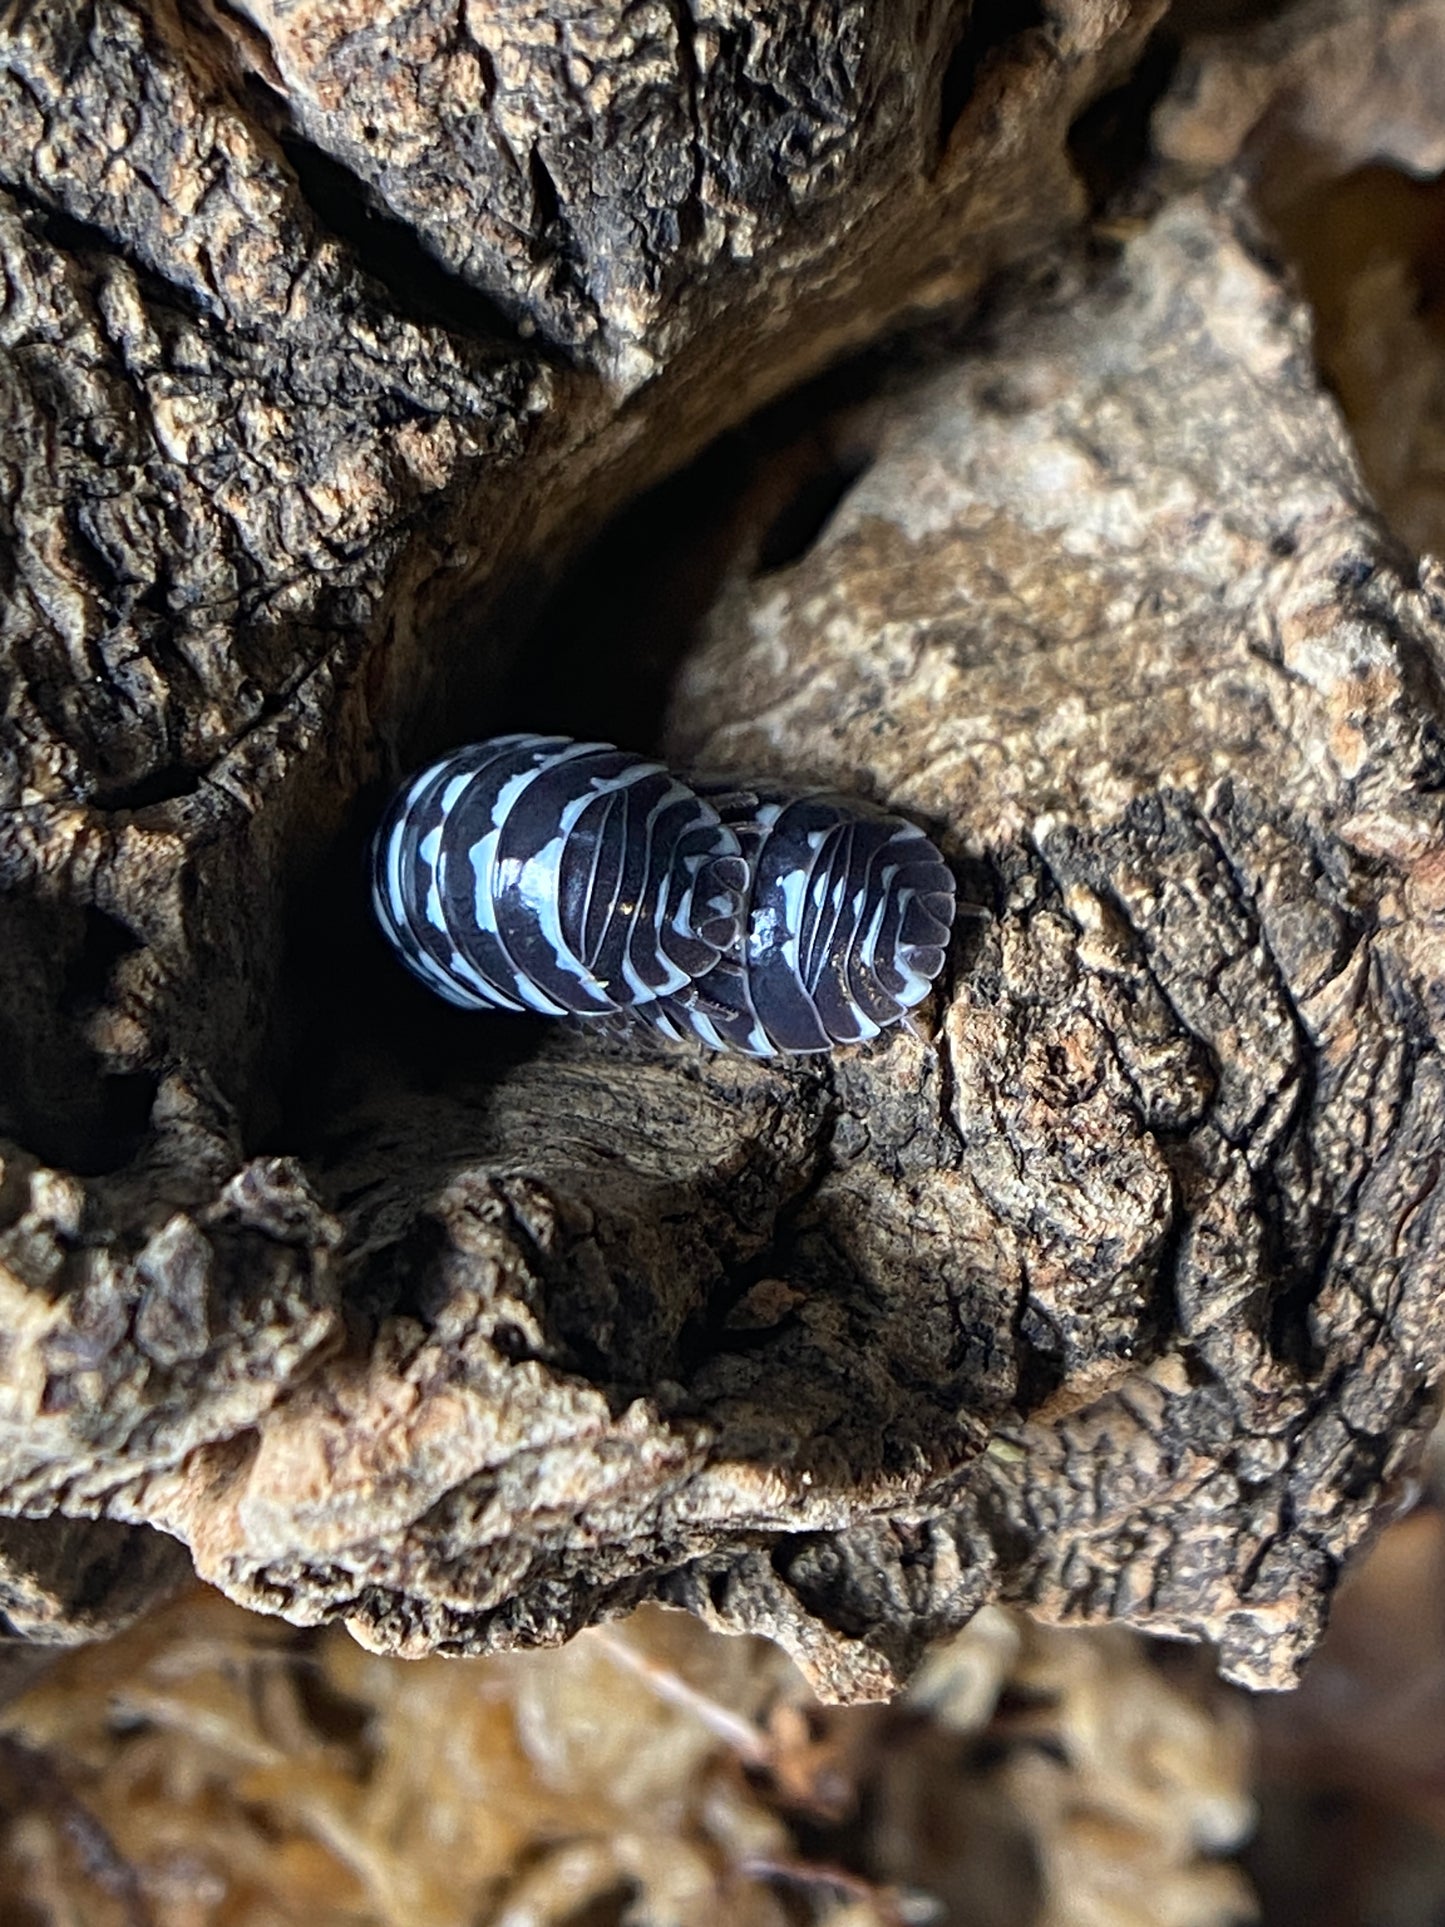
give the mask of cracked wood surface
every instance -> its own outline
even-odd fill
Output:
[[[454,1015],[403,982],[365,926],[356,857],[388,771],[446,741],[520,723],[498,696],[556,555],[717,429],[918,307],[961,298],[1080,216],[1065,140],[1080,107],[1128,70],[1154,13],[1079,2],[1041,27],[940,5],[741,8],[257,4],[209,14],[100,5],[12,10],[0,24],[5,512],[3,921],[0,1464],[0,1607],[30,1636],[86,1636],[171,1579],[178,1541],[233,1597],[406,1652],[552,1640],[647,1597],[778,1636],[834,1695],[880,1693],[987,1597],[1214,1638],[1236,1678],[1285,1681],[1316,1638],[1330,1584],[1424,1420],[1442,1352],[1437,1310],[1445,929],[1439,572],[1405,557],[1370,509],[1290,295],[1226,189],[1167,202],[1109,263],[1067,255],[995,302],[987,331],[934,345],[832,430],[864,468],[815,542],[782,568],[734,566],[676,686],[668,733],[678,760],[841,783],[919,815],[987,914],[960,924],[932,1033],[824,1064],[767,1067]]]
[[[865,1247],[894,1198],[899,1249],[926,1225],[927,1272],[964,1334],[979,1299],[997,1307],[959,1392],[969,1413],[1006,1410],[980,1462],[949,1477],[950,1502],[923,1507],[900,1545],[876,1527],[803,1555],[827,1597],[866,1601],[880,1568],[906,1566],[914,1613],[942,1612],[994,1585],[1055,1615],[1120,1616],[1159,1630],[1210,1634],[1238,1678],[1280,1682],[1317,1632],[1323,1597],[1437,1376],[1445,914],[1439,569],[1409,564],[1363,501],[1335,411],[1316,393],[1301,319],[1227,202],[1180,201],[1126,250],[1117,272],[1048,312],[1002,315],[979,346],[880,409],[877,457],[808,558],[724,600],[676,699],[674,747],[720,765],[808,769],[883,795],[952,832],[951,855],[991,881],[996,914],[964,951],[936,1043],[943,1130],[898,1157],[882,1199],[872,1163],[828,1181]],[[851,1098],[877,1153],[881,1092]],[[879,1081],[925,1074],[877,1062]]]

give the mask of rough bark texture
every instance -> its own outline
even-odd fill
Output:
[[[1116,257],[1030,281],[836,432],[871,460],[816,544],[781,570],[733,573],[678,687],[669,730],[679,758],[842,783],[909,809],[934,828],[984,914],[961,923],[931,1034],[821,1065],[764,1067],[455,1016],[406,986],[365,927],[355,860],[384,773],[441,742],[527,722],[498,699],[539,578],[605,511],[766,397],[921,306],[962,298],[1083,212],[1065,141],[1079,111],[1138,55],[1153,9],[1075,0],[1041,25],[934,4],[753,7],[260,4],[214,16],[101,4],[11,10],[0,45],[6,560],[3,878],[0,1500],[14,1624],[94,1631],[169,1577],[173,1534],[233,1597],[407,1652],[554,1639],[649,1596],[780,1637],[835,1695],[879,1693],[988,1596],[1214,1637],[1236,1678],[1283,1682],[1311,1646],[1334,1575],[1416,1433],[1441,1364],[1439,1142],[1445,1120],[1442,580],[1406,558],[1369,509],[1294,303],[1226,185],[1169,200]]]
[[[878,458],[805,561],[726,600],[679,693],[677,746],[723,766],[797,768],[894,798],[944,833],[996,914],[964,937],[937,1038],[840,1069],[841,1115],[867,1131],[829,1171],[808,1213],[832,1229],[833,1262],[861,1253],[865,1301],[885,1282],[934,1332],[932,1386],[971,1418],[1000,1413],[982,1462],[948,1478],[949,1503],[800,1550],[803,1577],[867,1624],[881,1573],[926,1617],[996,1584],[1054,1615],[1107,1615],[1216,1638],[1238,1677],[1279,1681],[1312,1638],[1329,1581],[1437,1371],[1445,932],[1438,570],[1407,565],[1360,497],[1338,418],[1316,390],[1301,321],[1229,206],[1183,200],[1162,214],[1099,285],[1044,312],[1001,315],[986,343],[886,406]]]

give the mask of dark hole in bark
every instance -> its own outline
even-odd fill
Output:
[[[1038,1410],[1061,1388],[1067,1378],[1063,1357],[1028,1343],[1024,1347],[1019,1366],[1017,1389],[1014,1402],[1018,1411],[1025,1416]]]
[[[129,930],[98,909],[60,910],[42,902],[17,900],[5,907],[0,940],[11,966],[11,995],[0,1017],[0,1128],[26,1142],[44,1161],[88,1177],[118,1170],[136,1154],[145,1133],[159,1080],[151,1071],[110,1071],[84,1039],[84,1021],[102,1003],[116,963],[139,943]]]
[[[788,566],[800,560],[816,543],[854,483],[869,465],[861,454],[853,453],[823,466],[815,473],[807,474],[767,529],[759,545],[754,574],[760,576]]]
[[[563,225],[560,216],[561,204],[555,182],[541,154],[533,146],[528,159],[528,174],[533,197],[537,240],[536,254],[540,258],[549,252]]]
[[[544,610],[499,709],[511,725],[612,741],[631,749],[649,747],[660,731],[671,682],[730,563],[738,537],[733,518],[753,460],[741,437],[729,437],[680,474],[650,491],[614,519],[565,576]]]
[[[435,1219],[423,1218],[410,1228],[403,1239],[387,1245],[357,1270],[349,1282],[348,1305],[359,1319],[405,1316],[430,1329],[446,1293],[439,1283],[439,1263],[446,1249],[445,1233]]]
[[[770,1565],[781,1581],[796,1593],[809,1610],[850,1637],[863,1638],[870,1630],[869,1620],[849,1593],[849,1573],[834,1541],[816,1532],[782,1535],[769,1550]]]
[[[100,1003],[109,984],[115,965],[125,955],[141,947],[140,939],[125,924],[95,906],[83,912],[83,934],[79,945],[67,963],[62,981],[60,1002],[62,1010],[71,1015],[85,1013]]]
[[[1138,62],[1125,81],[1093,102],[1074,120],[1068,135],[1068,151],[1088,194],[1091,211],[1096,215],[1117,203],[1145,174],[1151,158],[1150,122],[1154,107],[1167,89],[1178,65],[1179,43],[1174,32],[1161,30],[1150,37]]]
[[[76,1081],[44,1107],[33,1101],[20,1107],[21,1121],[16,1132],[44,1162],[84,1177],[103,1176],[123,1168],[137,1154],[144,1139],[160,1079],[148,1070],[88,1077],[79,1066]]]
[[[53,1160],[83,1176],[98,1176],[123,1168],[137,1154],[146,1134],[160,1079],[148,1070],[103,1076],[97,1088],[97,1102],[80,1135],[71,1139],[65,1154]],[[38,1133],[31,1139],[42,1156],[48,1155]]]
[[[975,0],[962,34],[945,68],[940,93],[939,115],[940,151],[946,151],[957,124],[975,94],[978,79],[991,55],[1022,34],[1046,26],[1048,15],[1040,0]]]

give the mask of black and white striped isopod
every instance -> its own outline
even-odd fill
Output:
[[[872,1038],[919,1003],[940,971],[955,906],[952,874],[921,830],[869,804],[830,794],[679,780],[656,764],[603,745],[518,734],[460,750],[421,771],[396,797],[373,842],[373,896],[379,921],[403,960],[432,989],[463,1007],[523,1009],[598,1018],[628,1012],[670,1037],[695,1036],[711,1047],[758,1056],[819,1051]]]
[[[917,827],[866,802],[825,792],[790,792],[769,785],[725,793],[706,782],[698,787],[740,839],[749,877],[743,939],[699,979],[639,1009],[636,1015],[676,1039],[690,1032],[712,1047],[761,1056],[822,1051],[875,1038],[923,1000],[942,968],[956,905],[954,879],[936,849]]]
[[[737,837],[711,807],[659,765],[607,746],[520,733],[461,749],[421,770],[397,795],[373,843],[373,899],[380,923],[407,967],[442,996],[464,1007],[539,1011],[553,1015],[610,1015],[680,989],[707,972],[739,939],[747,874]]]

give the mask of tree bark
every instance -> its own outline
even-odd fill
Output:
[[[0,1544],[28,1633],[100,1631],[174,1574],[173,1538],[232,1596],[303,1622],[340,1615],[372,1646],[415,1653],[553,1640],[648,1597],[781,1638],[831,1695],[880,1694],[988,1597],[1212,1638],[1237,1679],[1284,1682],[1316,1639],[1332,1580],[1424,1424],[1441,1360],[1439,1159],[1445,1003],[1443,580],[1382,527],[1311,364],[1303,317],[1229,178],[1156,183],[1152,202],[1077,244],[1092,101],[1129,73],[1157,9],[1080,0],[1052,10],[830,5],[263,4],[208,13],[97,4],[10,10],[0,43],[6,556],[3,883],[0,1511],[24,1522]],[[928,1032],[825,1063],[760,1065],[447,1012],[404,983],[366,924],[358,854],[389,778],[442,743],[542,721],[514,704],[657,703],[645,570],[619,641],[601,621],[507,680],[556,565],[615,508],[771,397],[926,308],[963,305],[990,284],[987,324],[927,336],[822,434],[842,504],[780,553],[767,489],[719,537],[729,564],[666,725],[675,760],[842,785],[900,806],[932,828],[983,913],[962,919]]]

